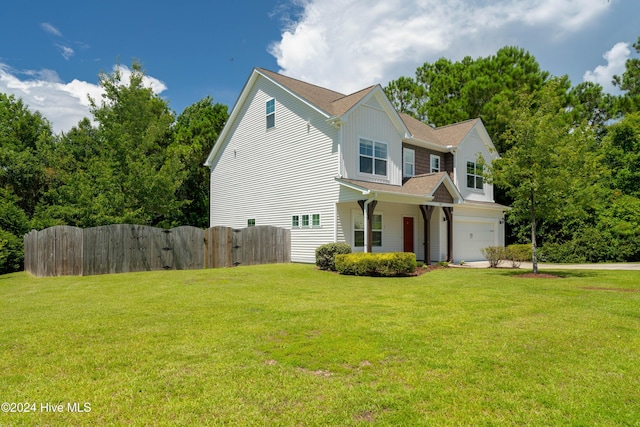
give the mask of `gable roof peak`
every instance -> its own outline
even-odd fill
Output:
[[[345,94],[278,73],[258,67],[255,67],[256,71],[272,80],[306,101],[314,105],[331,116],[341,116],[365,97],[379,85],[372,85],[350,94]]]

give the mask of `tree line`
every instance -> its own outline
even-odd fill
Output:
[[[100,74],[99,82],[104,91],[103,99],[90,101],[93,123],[87,117],[66,133],[54,135],[49,122],[38,112],[31,112],[20,99],[0,93],[0,274],[23,269],[23,235],[32,229],[41,229],[56,225],[71,225],[83,228],[118,223],[128,223],[168,228],[183,225],[208,228],[209,208],[209,173],[203,164],[228,117],[228,107],[207,97],[189,106],[178,116],[169,108],[168,102],[143,85],[144,71],[136,62],[129,80],[125,82],[118,71]]]
[[[441,126],[477,117],[481,118],[493,140],[501,158],[485,168],[487,179],[496,183],[496,200],[513,208],[507,213],[508,243],[531,243],[534,257],[534,269],[537,273],[537,258],[553,262],[640,261],[640,58],[627,59],[625,72],[612,80],[622,94],[616,96],[605,93],[599,84],[584,81],[573,88],[567,76],[553,76],[542,70],[532,54],[516,47],[504,47],[492,56],[474,59],[467,57],[457,63],[444,58],[420,66],[413,77],[401,77],[389,83],[385,90],[397,109],[434,126]],[[633,47],[640,54],[640,36]]]
[[[554,76],[541,69],[534,56],[519,47],[504,47],[491,56],[453,62],[444,58],[418,67],[413,77],[399,77],[384,88],[394,107],[436,127],[478,117],[482,119],[502,159],[486,167],[486,178],[496,184],[496,200],[513,208],[507,213],[508,243],[531,243],[542,260],[559,262],[640,261],[640,62],[638,58],[628,59],[624,74],[613,78],[622,95],[605,94],[601,86],[587,81],[573,87],[567,76]],[[65,224],[84,228],[115,223],[130,223],[169,228],[183,224],[207,228],[209,215],[209,174],[203,163],[228,118],[228,107],[207,97],[185,108],[178,116],[169,107],[168,102],[142,85],[144,70],[135,62],[130,80],[124,81],[118,71],[100,74],[99,82],[104,91],[102,100],[90,100],[92,120],[85,118],[68,132],[54,136],[49,122],[39,113],[30,111],[20,99],[0,93],[0,274],[22,269],[23,257],[22,236],[30,230]],[[633,47],[640,54],[640,37]]]

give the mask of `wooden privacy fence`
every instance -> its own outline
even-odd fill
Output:
[[[24,236],[25,270],[38,277],[73,275],[81,276],[139,271],[196,269],[272,263],[290,262],[290,230],[268,226],[261,226],[238,229],[223,227],[214,227],[204,230],[188,225],[167,230],[141,225],[118,224],[82,229],[70,226],[58,226],[39,231],[33,230]]]

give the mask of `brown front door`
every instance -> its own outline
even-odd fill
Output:
[[[403,232],[404,252],[414,252],[414,217],[403,217]]]

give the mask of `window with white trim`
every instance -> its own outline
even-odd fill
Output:
[[[247,220],[247,227],[252,227],[256,226],[256,222],[255,218],[252,218]]]
[[[315,213],[317,214],[312,214],[292,215],[291,220],[291,224],[292,228],[303,228],[316,227],[320,227],[321,223],[320,218],[320,213]]]
[[[359,171],[362,173],[383,176],[387,176],[387,144],[385,143],[362,138],[359,139]]]
[[[407,148],[403,148],[403,177],[411,177],[415,175],[415,150]]]
[[[273,98],[266,101],[266,128],[269,129],[275,127],[275,99]]]
[[[354,212],[353,219],[354,241],[354,246],[359,247],[364,247],[365,238],[364,237],[365,227],[364,220],[364,216],[362,212]],[[377,247],[382,247],[382,214],[374,214],[372,217],[372,222],[371,226],[372,230],[372,246]]]
[[[466,176],[467,174],[467,188],[481,190],[483,190],[483,169],[482,165],[477,163],[473,161],[467,161]]]
[[[433,173],[440,172],[440,156],[431,154],[430,157],[430,172]]]

